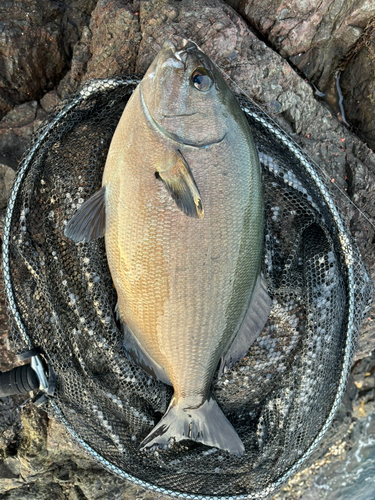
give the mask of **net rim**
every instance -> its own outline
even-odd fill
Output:
[[[350,367],[351,355],[351,344],[355,333],[354,310],[355,305],[354,282],[354,261],[352,244],[334,202],[319,173],[318,166],[286,132],[254,102],[247,95],[245,99],[253,106],[253,110],[240,103],[242,111],[265,127],[285,145],[303,165],[325,201],[331,213],[338,230],[338,235],[342,251],[345,256],[345,264],[347,269],[348,289],[348,318],[345,348],[341,373],[336,396],[329,414],[319,433],[306,451],[285,474],[262,490],[244,495],[225,496],[199,495],[179,492],[165,489],[137,478],[125,472],[100,455],[90,446],[80,438],[63,415],[56,402],[51,400],[51,405],[61,421],[79,446],[88,454],[101,464],[104,468],[120,477],[146,489],[172,497],[196,500],[254,500],[266,498],[297,472],[315,450],[327,431],[335,415],[344,392]],[[29,337],[18,312],[11,284],[9,254],[10,231],[13,212],[19,189],[34,155],[50,131],[74,109],[79,104],[86,99],[109,88],[112,90],[121,86],[136,85],[142,80],[138,77],[116,77],[105,79],[96,79],[88,81],[54,117],[51,121],[42,127],[34,143],[26,153],[19,167],[11,192],[6,212],[3,237],[2,254],[2,263],[5,294],[9,310],[26,345],[31,349],[33,345]]]

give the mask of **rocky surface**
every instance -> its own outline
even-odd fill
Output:
[[[249,22],[283,57],[288,58],[298,67],[309,80],[313,82],[321,89],[326,89],[330,81],[332,72],[336,70],[349,51],[359,39],[370,18],[375,17],[375,7],[373,3],[364,1],[346,2],[339,0],[325,0],[318,2],[314,1],[310,2],[297,0],[287,1],[283,0],[258,2],[250,0],[228,0],[228,3],[244,16]]]
[[[26,405],[22,413],[8,397],[6,401],[0,399],[0,410],[1,426],[8,422],[7,433],[8,439],[2,434],[1,446],[4,442],[7,446],[0,456],[0,498],[13,499],[32,498],[40,500],[50,500],[54,498],[58,500],[94,500],[101,499],[118,500],[128,498],[134,498],[148,500],[152,498],[144,489],[137,488],[119,479],[108,473],[91,460],[87,458],[66,433],[63,426],[59,425],[56,421],[48,419],[46,414],[32,406]],[[0,433],[4,430],[0,426]]]
[[[46,114],[36,101],[30,101],[23,104],[15,106],[0,122],[0,161],[9,167],[15,169],[33,134],[37,127],[46,116]]]
[[[344,108],[347,116],[355,130],[364,141],[368,143],[371,148],[375,150],[375,124],[374,101],[375,97],[374,93],[375,89],[375,18],[368,23],[367,30],[353,51],[348,56],[341,75],[340,76],[340,82],[343,98]]]
[[[268,43],[300,70],[303,75],[322,92],[326,93],[326,98],[334,108],[335,113],[342,117],[336,85],[336,77],[342,72],[341,84],[343,88],[343,107],[348,124],[366,140],[371,148],[375,148],[373,100],[374,64],[374,53],[373,49],[375,20],[375,6],[373,2],[361,1],[324,0],[319,2],[289,1],[282,0],[259,2],[251,0],[228,0],[228,3],[241,13],[253,28],[266,39]]]
[[[15,105],[42,97],[45,92],[54,88],[64,74],[69,69],[72,47],[80,38],[83,26],[87,24],[92,10],[95,4],[95,0],[68,0],[64,2],[51,2],[47,0],[24,0],[17,2],[10,0],[3,0],[0,5],[0,118]]]
[[[249,29],[247,23],[229,6],[221,0],[145,0],[141,1],[113,0],[62,2],[35,2],[24,0],[18,3],[13,17],[7,13],[3,30],[7,47],[0,46],[0,61],[4,54],[13,61],[13,71],[3,70],[0,62],[0,110],[8,111],[0,123],[0,184],[4,182],[3,192],[9,189],[12,173],[34,131],[59,100],[82,82],[91,78],[144,72],[165,40],[170,39],[179,44],[183,38],[191,38],[226,71],[236,92],[240,88],[268,111],[323,168],[333,187],[337,184],[336,196],[374,280],[375,272],[373,248],[374,228],[366,218],[375,224],[375,154],[337,119],[336,114],[316,100],[313,88],[298,75],[286,59],[301,52],[302,22],[295,27],[287,7],[282,2],[251,2],[263,15],[250,21],[260,31],[266,19],[275,19],[262,34],[280,51],[281,56],[272,50]],[[101,469],[76,448],[62,426],[28,402],[21,413],[17,401],[7,398],[0,401],[0,499],[20,499],[32,496],[38,499],[117,499],[134,498],[155,499],[155,495],[134,487]],[[364,321],[353,371],[354,378],[332,428],[314,456],[316,464],[302,472],[279,493],[277,498],[300,499],[319,468],[339,458],[350,449],[358,434],[351,407],[355,397],[355,418],[361,419],[372,407],[374,396],[373,377],[374,361],[369,354],[375,349],[374,308]],[[322,2],[320,18],[311,17],[311,4],[298,2],[290,8],[296,20],[300,13],[310,27],[310,45],[303,46],[303,51],[311,54],[323,52],[312,75],[319,75],[319,64],[329,64],[332,51],[337,49],[332,64],[336,64],[360,36],[365,23],[356,10],[344,9],[342,2]],[[0,302],[0,370],[10,369],[15,358],[6,350],[5,339],[7,328],[4,312],[4,303]],[[18,25],[25,27],[25,39],[11,35]],[[231,2],[250,20],[250,14],[243,9],[246,2]],[[364,213],[365,218],[347,200],[345,191]],[[46,31],[52,35],[47,48],[41,42]],[[48,54],[39,59],[40,45]],[[320,26],[319,34],[312,35],[314,26]],[[336,44],[344,37],[342,52]],[[333,26],[341,29],[332,37]],[[39,17],[28,24],[31,14]],[[282,30],[282,23],[288,23],[289,29]],[[346,82],[343,73],[342,86]]]

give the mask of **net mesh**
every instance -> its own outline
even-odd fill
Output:
[[[56,389],[45,408],[64,423],[73,436],[93,458],[117,474],[159,491],[186,497],[263,498],[270,494],[306,460],[332,420],[344,389],[362,317],[371,300],[372,286],[358,252],[338,213],[329,191],[318,170],[296,145],[256,106],[244,98],[238,97],[253,132],[260,156],[264,184],[266,223],[263,270],[273,302],[270,317],[260,336],[242,360],[213,382],[213,393],[244,444],[246,451],[241,459],[226,452],[188,441],[173,445],[170,449],[139,452],[137,447],[165,412],[172,394],[171,388],[155,380],[130,360],[123,349],[121,332],[115,316],[116,295],[107,264],[103,239],[87,243],[75,244],[63,236],[64,227],[83,202],[99,188],[111,138],[128,99],[138,82],[130,77],[92,82],[64,101],[36,134],[20,166],[7,212],[3,251],[4,271],[11,327],[10,341],[17,354],[37,346],[56,376]]]

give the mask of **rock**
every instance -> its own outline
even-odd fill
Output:
[[[92,56],[88,62],[87,69],[84,79],[109,77],[121,73],[130,74],[134,73],[137,53],[137,48],[141,40],[142,36],[140,32],[139,13],[139,3],[120,0],[99,0],[92,14],[90,24],[90,29],[92,34],[91,49]]]
[[[31,101],[17,106],[4,117],[0,122],[0,128],[8,128],[21,127],[31,123],[35,118],[37,106],[37,101]]]
[[[0,457],[5,458],[8,456],[14,456],[15,453],[19,444],[19,434],[22,427],[21,422],[21,408],[18,406],[19,400],[7,397],[5,398],[0,398]]]
[[[12,188],[14,177],[15,179],[15,171],[11,168],[5,165],[0,164],[0,209],[5,208],[7,205],[8,200],[11,188]]]
[[[90,27],[83,30],[81,39],[74,47],[71,69],[59,85],[58,92],[60,96],[64,97],[76,89],[79,83],[94,78],[105,78],[120,74],[131,74],[135,73],[138,47],[142,37],[139,24],[139,1],[132,2],[121,0],[99,0],[91,16]]]
[[[30,495],[34,498],[49,500],[53,498],[86,500],[107,499],[120,500],[136,498],[140,500],[151,500],[156,497],[142,488],[134,486],[102,469],[98,464],[83,454],[81,449],[76,445],[63,426],[53,419],[49,419],[43,411],[32,406],[25,409],[22,416],[23,430],[16,449],[18,456],[7,456],[0,464],[0,491],[7,492],[7,499],[22,499]],[[0,431],[1,433],[3,411],[0,398]],[[17,412],[19,423],[21,413],[18,406],[13,405]],[[6,424],[10,428],[10,422],[6,420]]]
[[[370,355],[359,360],[353,365],[352,370],[353,377],[355,382],[360,382],[364,377],[369,376],[375,374],[375,350]]]
[[[87,70],[87,63],[91,56],[90,46],[92,39],[92,35],[90,30],[88,27],[84,27],[81,39],[77,43],[74,48],[73,56],[70,74],[72,79],[80,83]]]
[[[369,376],[362,380],[356,384],[358,389],[360,393],[369,391],[375,388],[375,377],[373,376]]]
[[[368,144],[370,148],[375,149],[375,114],[374,110],[375,74],[375,40],[374,36],[375,32],[375,22],[374,20],[372,36],[363,42],[362,47],[354,57],[352,57],[346,65],[341,75],[340,80],[345,114],[359,136]]]
[[[36,100],[17,106],[4,117],[0,123],[0,161],[14,168],[16,168],[34,132],[34,119],[35,121],[38,106]]]
[[[103,78],[121,74],[134,74],[136,65],[137,48],[142,36],[140,32],[139,19],[139,2],[130,2],[122,0],[99,0],[91,16],[90,29],[84,29],[80,40],[74,47],[71,69],[59,86],[58,92],[60,96],[64,96],[76,89],[79,83],[94,78]]]
[[[57,104],[58,104],[59,100],[56,90],[53,90],[44,95],[40,101],[40,103],[43,109],[46,113],[50,113]]]
[[[72,60],[71,69],[60,82],[57,89],[57,93],[58,97],[65,97],[74,91],[82,80],[87,68],[87,63],[91,56],[91,40],[92,36],[89,28],[84,28],[81,39],[74,47]]]
[[[227,0],[227,3],[237,10],[262,36],[266,37],[269,42],[283,57],[288,58],[301,70],[303,74],[321,90],[325,89],[329,83],[331,74],[340,64],[348,52],[358,40],[369,19],[375,15],[375,6],[372,2],[350,0],[346,2],[335,0],[324,0],[318,3],[302,1],[268,0],[264,2],[254,2],[250,0]]]
[[[45,0],[22,0],[16,4],[10,0],[4,0],[0,6],[0,118],[16,104],[39,98],[47,91],[52,89],[68,69],[73,46],[79,38],[83,27],[88,21],[88,16],[95,4],[95,0],[67,0],[67,2],[52,2]]]
[[[92,468],[95,463],[86,456],[78,445],[72,440],[70,435],[64,426],[54,419],[49,419],[48,422],[46,448],[48,454],[53,462],[57,464],[62,464],[73,456],[75,457],[75,464],[83,469]]]
[[[4,1],[1,5],[1,36],[0,40],[1,52],[1,62],[3,69],[0,79],[0,95],[3,102],[0,108],[2,113],[10,109],[13,104],[39,97],[40,91],[56,84],[61,73],[67,66],[67,58],[64,52],[60,24],[63,13],[57,4],[44,1],[40,2],[30,0],[17,5],[15,9],[12,1]],[[34,47],[32,51],[28,50],[30,46]],[[55,22],[58,17],[60,22]]]
[[[47,117],[47,114],[42,107],[38,107],[35,120],[33,121],[32,126],[33,134],[37,131],[39,127],[44,121]]]
[[[315,87],[317,94],[323,95],[339,117],[349,123],[365,142],[373,149],[375,148],[375,114],[372,102],[374,90],[374,61],[375,5],[364,0],[358,2],[353,0],[346,2],[326,0],[316,3],[295,1],[287,2],[283,0],[260,2],[254,2],[250,0],[227,0],[228,3],[247,19],[252,26],[284,57],[289,59]],[[339,95],[336,85],[336,76],[343,71],[339,82],[344,100],[343,105],[345,117],[342,116],[342,109],[339,105]]]

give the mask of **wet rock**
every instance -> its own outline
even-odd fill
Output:
[[[374,416],[370,417],[356,421],[350,429],[346,441],[346,446],[336,446],[333,450],[335,460],[322,462],[318,468],[314,468],[314,474],[310,478],[306,475],[302,478],[300,474],[294,479],[297,484],[306,478],[306,482],[310,480],[310,486],[308,490],[302,488],[302,496],[291,494],[282,497],[289,500],[320,500],[348,498],[369,499],[373,496],[372,478],[372,472],[374,465],[374,441],[375,421]]]
[[[88,16],[95,4],[95,0],[72,0],[65,2],[52,2],[45,0],[22,0],[16,4],[10,0],[4,0],[0,6],[0,118],[16,104],[39,98],[47,91],[54,87],[68,69],[73,46],[79,38],[83,27],[88,21]]]

